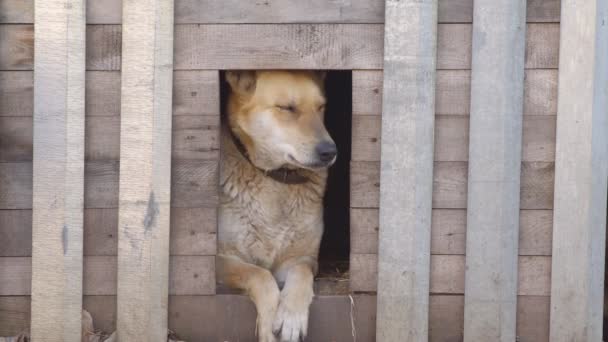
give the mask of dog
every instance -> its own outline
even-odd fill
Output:
[[[325,98],[324,93],[324,73],[312,71],[227,71],[225,77],[230,89],[227,104],[227,125],[222,126],[221,141],[219,225],[218,233],[217,278],[219,283],[245,291],[254,303],[257,311],[256,331],[259,342],[290,341],[303,340],[307,333],[309,307],[313,298],[313,282],[318,266],[318,253],[323,230],[323,198],[326,186],[327,170],[337,159],[337,148],[324,125]]]

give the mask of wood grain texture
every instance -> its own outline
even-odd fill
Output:
[[[29,71],[0,71],[0,116],[33,116],[33,72]]]
[[[0,162],[32,161],[33,131],[32,117],[23,117],[19,116],[15,117],[4,117],[0,116]]]
[[[550,297],[546,296],[518,296],[517,311],[517,335],[521,341],[549,342],[550,301]]]
[[[83,308],[89,312],[93,318],[94,322],[94,328],[107,333],[116,331],[116,296],[84,296],[83,298]]]
[[[85,1],[55,0],[35,3],[35,31],[33,145],[33,199],[32,222],[32,297],[31,336],[32,340],[59,341],[80,341],[83,279],[83,235],[85,100]]]
[[[3,245],[0,251],[0,256],[31,256],[32,248],[32,210],[0,210],[0,241],[3,241]]]
[[[352,75],[352,112],[353,118],[357,115],[380,115],[382,111],[382,89],[383,75],[382,71],[376,70],[353,70]]]
[[[524,91],[524,115],[556,115],[557,111],[557,81],[558,71],[549,69],[530,69],[525,72]]]
[[[0,51],[0,70],[32,70],[34,61],[34,29],[33,25],[0,25],[0,44],[3,48]]]
[[[557,117],[553,243],[553,271],[552,275],[550,340],[555,342],[570,341],[598,341],[602,339],[602,306],[604,294],[604,276],[608,180],[608,117],[606,110],[608,103],[608,7],[607,1],[594,0],[583,3],[562,2],[562,16],[559,63],[559,98]]]
[[[3,276],[0,279],[0,296],[8,296],[31,295],[31,285],[32,277],[31,273],[32,269],[32,257],[0,257],[0,272]]]
[[[468,115],[470,111],[470,70],[437,70],[436,103],[436,114],[445,115]]]
[[[185,24],[175,26],[175,68],[179,70],[208,69],[363,69],[382,69],[383,24],[249,24],[201,25]],[[437,68],[441,70],[463,70],[471,68],[472,27],[470,23],[438,24],[437,57]],[[87,70],[120,70],[122,29],[120,25],[89,25],[87,29]],[[529,23],[527,27],[526,54],[526,69],[556,69],[558,65],[559,33],[559,23]],[[33,25],[0,25],[0,40],[5,48],[0,55],[0,70],[33,70]],[[233,37],[228,40],[223,37]]]
[[[464,341],[492,341],[511,342],[516,339],[518,241],[520,200],[520,175],[522,156],[522,144],[526,1],[522,0],[475,0],[474,7],[472,50],[471,95],[467,204],[466,251],[465,300]]]
[[[381,150],[379,212],[378,282],[377,321],[376,333],[380,341],[428,341],[428,301],[430,264],[430,236],[433,183],[433,135],[435,104],[435,73],[437,62],[437,18],[438,4],[436,0],[424,1],[386,1],[386,10]]]
[[[214,208],[172,208],[171,213],[170,255],[215,255],[217,248],[217,210]]]
[[[216,208],[218,201],[218,165],[217,161],[183,160],[172,164],[172,181],[171,186],[172,190],[171,197],[171,206],[175,208]]]
[[[173,97],[173,115],[209,115],[211,116],[220,114],[219,71],[204,71],[188,70],[186,71],[175,71],[173,75],[173,84],[174,88]]]
[[[120,93],[121,83],[119,71],[88,71],[86,74],[86,116],[120,116]]]
[[[175,66],[176,70],[191,69],[347,69],[378,69],[382,67],[382,25],[363,24],[353,25],[347,24],[341,25],[321,24],[315,25],[292,25],[177,25],[175,33]],[[227,40],[221,37],[231,37],[236,38]]]
[[[84,214],[84,256],[116,256],[118,248],[118,210],[113,208],[111,209],[85,209]]]
[[[16,162],[14,163],[0,163],[0,187],[3,191],[0,191],[0,209],[32,209],[32,162]]]
[[[552,209],[553,205],[554,193],[553,188],[555,173],[555,163],[551,162],[523,162],[521,169],[521,178],[520,205],[521,209]]]
[[[121,91],[120,180],[118,242],[117,303],[117,339],[123,341],[160,341],[166,339],[169,284],[169,252],[171,184],[171,151],[173,55],[173,0],[136,0],[123,3],[123,42]],[[204,273],[203,279],[212,276]]]
[[[465,294],[465,255],[430,255],[430,294]],[[516,295],[548,296],[550,292],[551,264],[551,256],[521,256],[516,259],[516,271],[519,277],[516,281],[517,289]],[[377,254],[351,254],[351,291],[374,292],[377,288]]]
[[[21,333],[28,331],[30,324],[30,296],[0,296],[0,323],[0,336],[15,336]]]
[[[121,121],[119,116],[91,116],[86,119],[85,157],[86,161],[96,161],[111,160],[116,161],[120,159],[120,127]]]
[[[438,255],[464,255],[466,242],[466,209],[433,209],[432,214],[431,241],[431,254]],[[519,256],[551,256],[551,244],[553,215],[551,210],[520,210]],[[379,228],[378,221],[378,209],[351,208],[351,254],[377,254],[378,247],[377,236]]]
[[[174,116],[172,127],[172,158],[176,159],[205,160],[219,160],[219,151],[220,119],[219,115],[213,116]]]
[[[263,2],[244,3],[235,1],[227,2],[216,0],[195,1],[191,0],[177,0],[176,5],[176,23],[296,23],[304,22],[309,23],[384,23],[384,2],[380,0],[374,0],[370,1],[358,0],[350,2],[334,2],[314,1],[303,3],[296,1],[287,2],[275,0]],[[90,1],[87,5],[87,22],[91,24],[120,24],[122,20],[121,15],[121,0],[106,0],[102,1]],[[473,0],[439,0],[438,21],[444,23],[466,23],[472,21],[473,13]],[[33,0],[1,0],[0,5],[0,23],[33,23]],[[527,22],[559,22],[560,6],[560,0],[528,0],[527,7]]]

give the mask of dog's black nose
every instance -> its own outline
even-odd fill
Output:
[[[316,151],[320,160],[323,162],[329,162],[333,160],[337,154],[337,149],[336,144],[330,141],[323,141],[316,146]]]

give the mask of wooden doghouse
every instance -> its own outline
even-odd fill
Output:
[[[320,281],[311,312],[309,341],[599,341],[601,332],[607,181],[608,147],[608,5],[607,1],[509,0],[344,0],[333,1],[137,0],[47,0],[27,0],[0,0],[0,337],[30,331],[35,341],[80,341],[80,309],[91,311],[97,327],[107,332],[117,330],[121,341],[162,341],[168,327],[186,341],[254,341],[255,310],[245,295],[216,293],[215,274],[217,185],[220,113],[220,71],[230,69],[339,69],[352,71],[352,139],[350,163],[350,252],[348,294]]]

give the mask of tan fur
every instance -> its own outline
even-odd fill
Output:
[[[329,163],[321,166],[315,156],[315,146],[324,140],[332,142],[323,124],[324,98],[321,76],[312,72],[263,71],[259,72],[228,72],[227,77],[232,89],[228,107],[228,121],[231,128],[246,147],[251,163],[238,151],[227,129],[222,131],[222,158],[220,175],[221,195],[217,273],[219,281],[233,287],[245,290],[254,302],[258,313],[257,329],[259,342],[276,342],[273,329],[283,341],[297,341],[306,335],[309,306],[313,297],[313,279],[317,266],[317,257],[323,229],[323,197]],[[284,184],[267,177],[263,171],[282,167],[293,168],[310,179],[305,184]]]

